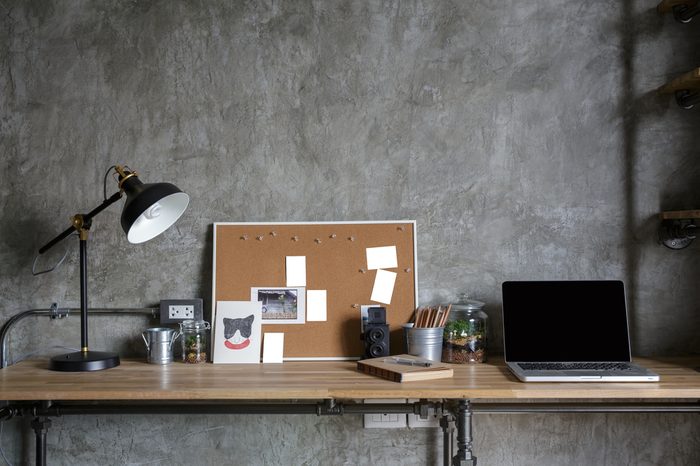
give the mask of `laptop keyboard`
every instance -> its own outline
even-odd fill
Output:
[[[629,364],[623,363],[595,363],[584,362],[580,363],[517,363],[523,370],[630,370],[632,369]]]

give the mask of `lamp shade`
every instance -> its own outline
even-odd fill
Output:
[[[122,180],[122,187],[127,197],[121,216],[121,224],[129,242],[136,244],[148,241],[166,230],[177,221],[187,208],[189,201],[189,196],[174,185],[169,183],[162,183],[144,184],[133,173],[125,172],[129,175]]]

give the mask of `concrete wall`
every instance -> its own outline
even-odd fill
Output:
[[[69,215],[95,207],[102,198],[102,175],[113,163],[127,163],[147,181],[173,181],[192,196],[191,207],[176,227],[150,243],[131,247],[119,231],[117,206],[95,219],[91,244],[91,306],[148,307],[163,298],[205,297],[208,306],[211,289],[211,223],[216,221],[417,220],[420,303],[447,302],[464,290],[487,302],[494,329],[492,351],[500,350],[500,282],[511,278],[623,279],[627,284],[634,351],[645,356],[700,352],[698,243],[678,253],[656,245],[657,213],[664,209],[699,208],[698,110],[682,111],[670,99],[653,94],[661,83],[700,64],[700,21],[684,26],[653,12],[657,0],[524,1],[54,1],[0,0],[0,312],[4,318],[26,308],[79,305],[77,250],[73,245],[58,272],[33,278],[30,272],[35,249],[67,226]],[[429,464],[440,460],[438,434],[430,431],[365,431],[359,418],[209,416],[58,418],[48,436],[52,464]],[[673,415],[477,416],[475,450],[482,464],[516,465],[599,464],[695,464],[700,453],[698,416]],[[77,319],[59,321],[31,320],[20,325],[12,335],[12,355],[57,353],[56,345],[78,345]],[[139,332],[150,323],[147,318],[93,318],[92,346],[143,357]],[[17,420],[5,423],[0,442],[11,462],[32,462],[33,439],[27,425]]]

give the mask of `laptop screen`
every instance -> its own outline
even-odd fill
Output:
[[[630,352],[624,286],[621,281],[510,281],[502,284],[505,361],[522,362],[607,361],[630,361]]]

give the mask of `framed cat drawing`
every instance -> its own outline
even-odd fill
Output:
[[[260,302],[252,301],[218,301],[217,304],[214,330],[213,363],[260,363],[260,356],[262,335],[261,330],[261,312],[262,306]]]

